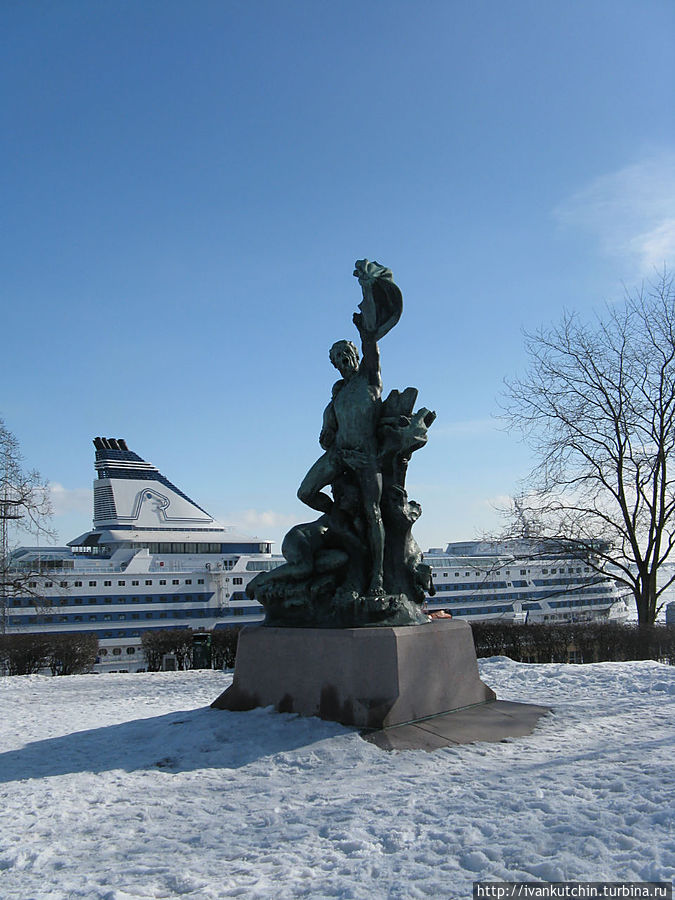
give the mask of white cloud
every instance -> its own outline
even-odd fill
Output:
[[[652,230],[638,236],[631,241],[632,250],[642,259],[643,267],[650,270],[662,268],[664,264],[675,259],[675,217],[666,220]]]
[[[655,267],[659,270],[665,264],[672,266],[675,258],[675,153],[664,152],[617,171],[600,176],[558,206],[553,213],[561,224],[587,231],[597,239],[603,252],[611,257],[628,258],[645,274],[652,274]]]
[[[281,529],[286,530],[297,523],[297,517],[291,514],[280,513],[272,510],[265,510],[247,509],[237,514],[236,519],[237,523],[246,531],[260,531],[264,529],[277,530]]]
[[[68,489],[59,483],[51,482],[49,486],[53,508],[56,515],[61,515],[72,512],[83,512],[91,514],[93,506],[93,493],[91,488],[82,488]]]

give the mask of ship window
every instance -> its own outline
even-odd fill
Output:
[[[111,604],[112,602],[112,598],[105,598],[104,602],[107,604]]]
[[[95,581],[89,581],[89,586],[91,587],[95,587],[97,584],[97,582]]]
[[[79,622],[83,621],[82,620],[82,616],[80,615],[75,615],[74,617],[74,621]]]
[[[151,603],[153,601],[153,597],[151,596],[146,596],[145,598],[145,602]]]
[[[159,602],[167,602],[167,597],[165,596],[160,596],[159,600],[161,601]]]
[[[126,614],[122,613],[120,614],[118,614],[118,620],[125,620],[126,618]]]
[[[108,652],[107,648],[101,648],[99,651],[99,655],[101,656],[105,656],[109,653]]]
[[[75,587],[82,587],[82,582],[80,581],[75,581],[74,584]]]
[[[159,617],[160,619],[165,618],[167,618],[167,612],[164,611],[159,613]]]
[[[118,580],[118,586],[125,586],[126,582],[123,580]]]
[[[37,585],[37,583],[33,581],[34,582],[29,582],[28,585],[29,588],[35,588]]]
[[[112,649],[113,655],[121,655],[121,648],[117,647],[116,647]]]
[[[179,584],[179,580],[177,579],[173,579],[172,582],[173,585],[177,585]]]
[[[68,583],[64,581],[63,581],[59,583],[60,587],[65,588],[68,586]]]
[[[112,584],[112,582],[110,581],[104,581],[104,586],[111,586]]]
[[[185,597],[185,601],[189,602],[193,600],[192,595],[186,595]]]
[[[127,649],[126,647],[126,652],[128,655],[132,655],[135,654],[136,651],[134,647],[128,647]]]
[[[204,579],[202,578],[203,579],[198,579],[198,584],[204,584]]]
[[[243,579],[239,577],[235,577],[232,579],[232,583],[235,584],[239,585],[243,584]]]
[[[50,581],[46,581],[48,582],[45,582],[45,587],[52,587],[53,585],[54,584]]]
[[[97,617],[96,614],[90,614],[89,617],[89,621],[96,621]]]
[[[526,569],[521,569],[520,571],[520,575],[525,575],[527,574]]]
[[[140,618],[140,614],[138,613],[132,613],[131,616],[132,619],[136,619],[136,620]]]
[[[145,583],[147,585],[152,585],[152,580],[146,580]]]
[[[109,614],[105,614],[103,618],[104,621],[110,621],[112,620],[112,616]],[[77,620],[77,617],[76,618]]]
[[[160,579],[159,584],[162,585],[166,585],[166,580],[164,579]]]
[[[190,585],[192,582],[192,580],[190,579],[185,579],[185,583],[186,585]]]
[[[153,613],[151,612],[146,612],[145,614],[145,618],[147,619],[151,619],[153,617]]]

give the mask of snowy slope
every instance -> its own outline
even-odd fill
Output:
[[[434,751],[383,752],[340,725],[260,710],[242,714],[210,710],[207,705],[228,685],[231,676],[215,672],[59,677],[33,676],[0,679],[0,808],[3,812],[0,845],[0,898],[140,900],[147,898],[470,898],[473,880],[671,880],[675,875],[675,830],[673,826],[675,669],[652,662],[576,666],[519,664],[496,658],[480,662],[482,677],[503,698],[554,705],[554,711],[529,738]]]

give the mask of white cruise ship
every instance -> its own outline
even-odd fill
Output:
[[[428,611],[441,610],[466,621],[499,620],[521,623],[580,622],[599,619],[624,620],[628,614],[628,606],[613,579],[594,570],[589,559],[567,558],[546,553],[532,541],[515,541],[493,542],[470,541],[450,543],[445,550],[434,548],[424,554],[424,560],[432,569],[435,596],[427,601]]]
[[[90,632],[100,639],[96,672],[143,671],[146,666],[140,636],[149,629],[182,628],[204,631],[263,621],[264,610],[244,593],[247,583],[260,571],[269,570],[285,562],[282,556],[272,554],[271,542],[240,534],[217,521],[120,439],[96,438],[93,528],[64,547],[23,547],[12,554],[12,565],[29,576],[27,595],[8,598],[4,625],[7,632]],[[518,622],[582,621],[592,618],[625,618],[627,608],[611,578],[596,575],[589,564],[579,560],[543,559],[532,547],[488,544],[475,541],[449,544],[445,550],[431,549],[423,556],[432,569],[436,595],[427,599],[428,612],[442,610],[468,621],[496,619]]]
[[[240,534],[216,520],[140,456],[129,450],[123,439],[96,438],[93,528],[64,547],[23,547],[13,553],[12,566],[31,574],[26,596],[9,597],[6,613],[7,632],[94,632],[100,641],[96,671],[138,671],[146,668],[141,646],[141,634],[149,629],[182,628],[205,631],[262,620],[262,608],[243,593],[248,582],[260,571],[279,565],[284,558],[271,555],[271,542]]]

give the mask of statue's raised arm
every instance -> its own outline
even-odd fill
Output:
[[[402,293],[393,280],[392,271],[376,262],[364,259],[356,261],[354,273],[361,285],[363,298],[359,306],[360,313],[354,313],[353,320],[361,337],[363,358],[361,368],[371,384],[381,388],[379,353],[377,342],[389,332],[399,320],[402,312]]]
[[[356,261],[353,275],[357,277],[362,289],[363,299],[359,305],[360,313],[355,313],[353,320],[362,338],[366,335],[373,341],[378,341],[388,333],[397,323],[401,317],[403,304],[401,291],[394,282],[392,271],[376,262],[365,259]]]

